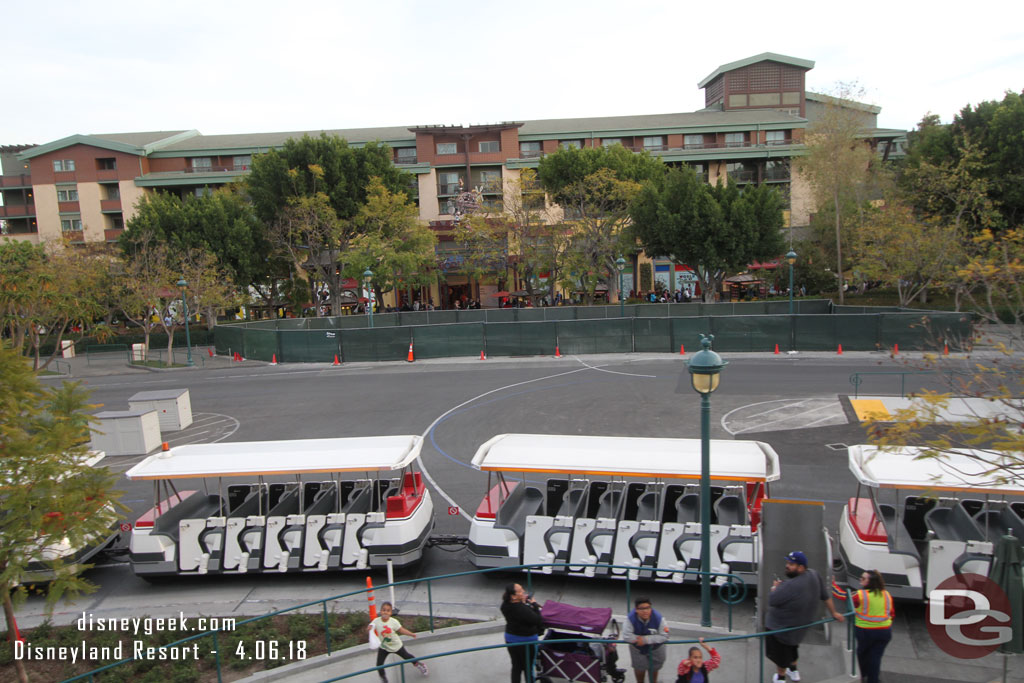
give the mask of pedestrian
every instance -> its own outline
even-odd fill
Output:
[[[678,676],[675,683],[709,683],[708,673],[719,667],[722,659],[716,649],[707,647],[703,638],[699,638],[700,647],[690,647],[688,654],[688,658],[681,661],[677,670]],[[705,659],[701,647],[707,652],[709,658]]]
[[[522,586],[516,582],[506,586],[502,599],[501,611],[506,621],[506,626],[504,636],[512,666],[510,679],[512,683],[519,683],[528,670],[536,652],[535,646],[519,644],[536,642],[543,631],[543,624],[539,606],[530,595],[526,594]],[[527,676],[527,682],[531,677]]]
[[[389,602],[384,602],[381,606],[379,616],[371,622],[370,628],[374,631],[380,642],[380,646],[377,651],[376,666],[381,666],[389,654],[396,654],[406,660],[415,658],[403,645],[400,635],[410,636],[415,639],[416,634],[403,627],[397,619],[393,617],[393,605]],[[428,667],[424,662],[418,661],[413,663],[423,676],[429,676]],[[378,673],[381,681],[388,681],[384,669],[379,669]]]
[[[770,631],[806,625],[816,621],[818,612],[817,601],[823,601],[831,614],[839,623],[846,620],[834,607],[831,594],[823,579],[815,570],[808,568],[806,555],[801,551],[793,551],[786,556],[786,581],[774,580],[769,597],[766,627]],[[806,629],[800,629],[777,634],[770,634],[765,637],[766,656],[777,666],[777,673],[773,675],[773,683],[785,683],[787,677],[795,683],[801,679],[797,664],[798,648],[806,633]]]
[[[657,683],[658,673],[666,661],[666,649],[664,645],[669,636],[668,625],[660,613],[653,609],[651,601],[645,597],[635,599],[635,609],[631,611],[627,617],[622,634],[622,640],[628,643],[633,668],[637,683],[644,683],[645,673],[649,671],[651,683]]]
[[[878,570],[865,570],[860,577],[861,590],[853,594],[852,598],[855,609],[855,633],[857,644],[857,655],[863,681],[867,683],[878,683],[879,679],[881,662],[884,652],[892,637],[892,624],[894,613],[892,596],[885,588],[884,580]]]

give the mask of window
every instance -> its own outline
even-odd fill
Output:
[[[116,162],[116,158],[96,158],[97,170],[116,170],[117,167]]]
[[[397,148],[396,153],[396,157],[399,163],[416,163],[417,155],[417,151],[415,147],[407,147],[405,148]]]
[[[461,191],[460,186],[460,175],[456,172],[438,172],[438,181],[439,185],[438,190],[438,195],[454,195]]]
[[[68,217],[61,219],[62,232],[82,231],[82,222],[80,217]]]
[[[756,165],[742,162],[731,162],[726,165],[728,177],[735,182],[754,182],[757,178],[757,169]]]
[[[766,143],[769,145],[773,145],[786,144],[786,131],[778,130],[780,131],[766,131]]]
[[[124,230],[124,220],[122,214],[110,214],[109,217],[109,229],[118,230]]]
[[[583,144],[581,140],[575,139],[577,140],[560,140],[559,145],[561,149],[569,149],[575,147],[581,149],[583,148]]]
[[[790,180],[790,169],[788,160],[770,160],[766,163],[764,180],[773,181],[786,181]]]
[[[497,170],[483,170],[479,172],[479,184],[483,192],[496,193],[501,192],[501,172]]]
[[[78,191],[74,188],[57,189],[58,202],[71,202],[79,200]]]
[[[442,155],[457,154],[457,143],[451,142],[449,143],[437,143],[437,154]]]
[[[480,141],[479,144],[479,152],[484,153],[489,153],[500,152],[500,141]]]
[[[213,195],[213,191],[209,186],[205,186],[200,188],[196,188],[194,191],[195,197],[204,197]]]
[[[643,145],[645,150],[656,150],[656,151],[665,149],[664,140],[664,136],[651,136],[643,138]]]
[[[210,170],[212,167],[212,161],[210,157],[196,157],[191,159],[191,167],[195,170]]]
[[[701,134],[688,134],[684,136],[684,148],[691,149],[702,148],[704,143],[704,136]]]
[[[55,172],[69,172],[75,170],[75,164],[74,160],[53,160],[53,167]]]
[[[708,173],[707,169],[706,164],[700,163],[696,163],[690,165],[700,180],[706,182],[708,177]]]
[[[606,147],[610,147],[618,144],[622,145],[622,138],[602,138],[602,146]]]
[[[746,133],[725,133],[725,141],[726,147],[741,147],[745,145],[746,139]]]
[[[542,143],[539,141],[525,141],[520,143],[520,155],[524,158],[534,158],[540,156],[542,152]]]
[[[234,170],[247,170],[251,166],[252,162],[251,155],[238,155],[233,157],[233,166]]]
[[[120,199],[119,185],[104,185],[106,192],[106,199],[113,200]]]

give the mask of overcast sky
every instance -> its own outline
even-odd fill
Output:
[[[694,111],[704,105],[697,83],[720,65],[768,51],[815,61],[807,77],[808,89],[827,93],[839,82],[857,81],[866,91],[864,101],[881,106],[880,127],[912,128],[929,110],[948,122],[963,106],[1024,89],[1024,4],[1016,0],[921,4],[896,1],[847,3],[692,2],[635,0],[631,2],[527,0],[461,2],[373,0],[350,2],[180,0],[169,2],[107,0],[100,3],[37,0],[4,3],[2,114],[0,118],[0,144],[43,143],[74,134],[193,129],[206,134],[310,130],[403,125],[491,123],[500,121]]]

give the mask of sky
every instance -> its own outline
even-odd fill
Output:
[[[37,0],[3,3],[3,86],[0,90],[0,145],[39,144],[77,134],[196,129],[205,135],[394,126],[474,124],[541,119],[687,112],[703,107],[703,93],[696,84],[721,65],[769,51],[816,62],[806,86],[816,92],[835,92],[837,84],[855,82],[865,91],[861,101],[881,106],[879,127],[911,129],[929,111],[948,123],[964,105],[1001,98],[1006,90],[1024,91],[1024,4],[1014,0],[924,4],[893,1],[848,3],[688,2],[680,0],[618,2],[538,0],[456,2],[403,0],[319,1],[210,0],[73,2]]]

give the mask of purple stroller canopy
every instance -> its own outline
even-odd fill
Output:
[[[579,631],[601,635],[611,618],[612,608],[596,608],[578,607],[563,603],[547,600],[542,607],[541,614],[545,626]]]

